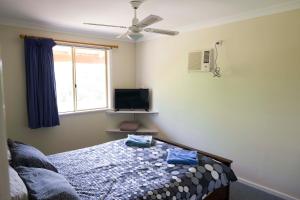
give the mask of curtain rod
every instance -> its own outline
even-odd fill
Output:
[[[47,39],[52,39],[56,42],[58,43],[69,44],[85,45],[90,46],[101,47],[113,49],[114,48],[118,48],[118,45],[114,45],[100,44],[85,42],[74,41],[64,40],[50,38],[35,36],[27,35],[23,34],[19,34],[20,38],[24,39],[26,37],[36,38]]]

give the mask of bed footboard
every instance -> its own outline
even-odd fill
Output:
[[[230,186],[227,186],[216,190],[206,197],[204,200],[229,200],[230,190]]]

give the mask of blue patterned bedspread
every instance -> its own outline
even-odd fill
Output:
[[[83,200],[105,200],[158,199],[189,199],[193,200],[198,199],[202,199],[207,194],[221,187],[227,186],[231,181],[235,181],[236,177],[231,169],[223,164],[215,161],[208,157],[199,155],[199,165],[179,165],[167,164],[166,160],[167,154],[167,149],[180,148],[169,144],[158,141],[152,148],[145,148],[127,147],[123,139],[95,146],[48,156],[50,160],[58,170],[70,183],[75,189]]]

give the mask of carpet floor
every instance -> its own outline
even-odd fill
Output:
[[[230,200],[285,200],[267,193],[263,191],[257,189],[238,182],[236,182],[231,184],[231,191]]]

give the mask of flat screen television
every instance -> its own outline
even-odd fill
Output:
[[[117,111],[122,109],[126,110],[137,109],[142,109],[148,111],[149,111],[149,89],[115,89],[114,98],[114,102],[115,110]]]

